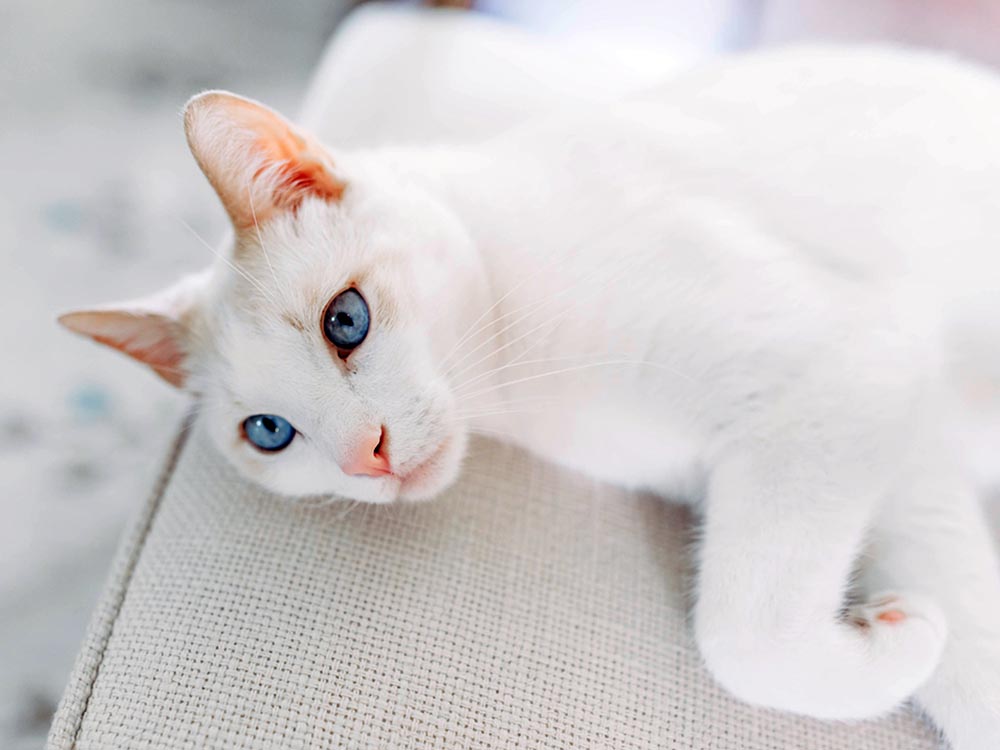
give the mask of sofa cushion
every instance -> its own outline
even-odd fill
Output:
[[[687,510],[599,483],[542,463],[514,448],[483,441],[474,443],[463,480],[437,501],[415,505],[369,506],[316,500],[294,503],[270,496],[239,479],[195,427],[124,547],[52,729],[50,750],[125,748],[484,748],[678,748],[726,750],[933,748],[934,733],[908,710],[850,727],[750,708],[721,693],[704,670],[686,625],[690,523]]]

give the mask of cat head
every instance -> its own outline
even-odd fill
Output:
[[[483,270],[469,237],[447,207],[374,153],[333,155],[314,139],[262,104],[223,92],[207,92],[192,99],[185,109],[185,128],[190,149],[233,222],[233,243],[213,267],[154,296],[132,302],[62,315],[60,322],[149,366],[167,382],[198,394],[201,420],[218,447],[244,475],[272,490],[287,495],[330,494],[371,502],[428,498],[456,477],[466,438],[441,362],[481,311],[486,289]]]

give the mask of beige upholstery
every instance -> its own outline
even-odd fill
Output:
[[[933,733],[907,711],[881,721],[839,726],[749,708],[722,694],[705,674],[686,628],[688,514],[650,497],[632,495],[540,463],[517,450],[488,442],[475,443],[464,480],[441,500],[416,506],[291,505],[243,484],[195,430],[125,545],[54,724],[50,750],[217,748],[495,749],[500,748],[679,748],[723,750],[873,750],[933,748]]]

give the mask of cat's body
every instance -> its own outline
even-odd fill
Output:
[[[541,455],[616,482],[662,489],[694,486],[734,413],[750,414],[768,401],[765,391],[786,390],[789,379],[862,377],[872,366],[910,370],[885,376],[916,381],[936,367],[964,405],[977,413],[1000,406],[1000,204],[992,185],[1000,169],[1000,143],[991,126],[1000,116],[1000,83],[936,58],[909,58],[873,49],[847,57],[835,51],[796,52],[796,75],[773,75],[789,69],[786,52],[723,68],[700,71],[642,101],[591,114],[582,134],[570,132],[571,116],[552,116],[465,154],[401,153],[394,160],[459,215],[484,259],[493,299],[506,294],[491,313],[499,322],[487,331],[506,347],[496,357],[484,346],[455,367],[471,379],[487,365],[505,368],[503,379],[525,381],[474,398],[487,410],[492,397],[522,404],[515,412],[477,420],[487,429],[506,432]],[[842,361],[845,349],[862,349],[864,336],[873,337],[866,364]],[[549,381],[543,372],[572,368],[572,374]],[[483,391],[492,378],[473,380],[467,392]],[[546,409],[527,408],[532,398],[549,403]]]
[[[441,148],[339,156],[337,162],[360,173],[353,182],[388,195],[369,196],[366,212],[393,211],[392,202],[413,187],[449,210],[474,248],[477,286],[459,300],[464,310],[442,309],[433,326],[454,330],[431,338],[432,354],[445,359],[461,401],[484,411],[503,411],[499,402],[546,400],[547,406],[474,419],[476,426],[506,432],[544,456],[620,483],[664,489],[679,475],[686,487],[718,429],[773,389],[874,336],[871,363],[902,370],[902,356],[925,357],[901,378],[919,382],[933,373],[970,410],[981,411],[1000,401],[1000,319],[1000,242],[994,241],[1000,222],[992,190],[1000,149],[990,125],[1000,113],[997,81],[966,66],[879,50],[848,54],[835,49],[756,56],[706,69],[647,97],[609,111],[591,112],[582,136],[567,131],[580,124],[575,115],[543,118],[479,148]],[[254,278],[265,281],[272,269],[267,255],[241,259]],[[627,443],[632,457],[618,466],[606,459]],[[263,245],[290,240],[264,226]],[[565,389],[599,389],[600,399],[590,393],[566,394]],[[645,459],[635,446],[655,442]],[[485,373],[503,367],[503,377]]]
[[[720,682],[748,701],[821,717],[856,718],[888,711],[913,692],[959,750],[1000,747],[1000,569],[976,499],[965,443],[967,416],[1000,409],[1000,85],[982,71],[941,60],[882,51],[798,50],[717,63],[637,100],[604,111],[542,118],[480,146],[336,154],[317,178],[314,145],[273,135],[282,125],[252,104],[214,93],[194,101],[186,119],[193,149],[237,226],[236,275],[226,267],[187,288],[197,303],[168,303],[175,323],[162,342],[147,328],[116,341],[89,312],[73,326],[113,342],[168,374],[183,371],[206,400],[218,444],[249,476],[284,492],[332,491],[373,501],[430,496],[455,476],[467,427],[512,439],[543,456],[594,475],[700,504],[705,520],[693,627],[706,661]],[[316,326],[331,295],[353,285],[366,297],[374,321],[366,342],[332,357]],[[262,455],[241,441],[234,426],[253,413],[284,414],[301,434],[282,454]],[[873,559],[862,571],[861,605],[842,615],[853,567],[864,549]],[[356,434],[368,435],[368,463],[360,470],[352,452]]]

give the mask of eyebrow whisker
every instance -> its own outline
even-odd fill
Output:
[[[250,209],[259,245],[267,263],[276,286],[278,286],[278,280],[265,245],[263,241],[253,199],[253,192],[249,176],[247,182],[247,191]]]

